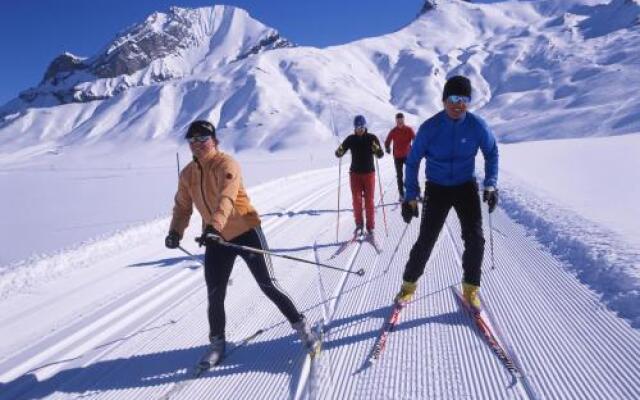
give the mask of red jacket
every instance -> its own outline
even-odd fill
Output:
[[[385,147],[389,150],[392,140],[394,143],[393,150],[393,154],[394,158],[405,158],[409,154],[411,147],[411,142],[416,136],[412,128],[406,125],[402,127],[394,127],[390,132],[387,137],[385,141]]]

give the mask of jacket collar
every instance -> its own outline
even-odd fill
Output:
[[[193,156],[193,160],[197,162],[204,163],[205,163],[213,159],[220,154],[220,150],[215,150],[210,152],[199,158]]]
[[[463,123],[466,119],[467,117],[468,111],[463,114],[459,119],[453,119],[447,114],[446,110],[443,110],[444,118],[447,123],[454,124],[459,124]]]

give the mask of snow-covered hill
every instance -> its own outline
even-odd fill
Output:
[[[462,73],[471,77],[476,89],[473,107],[488,118],[504,141],[625,134],[640,129],[640,99],[634,92],[640,81],[640,5],[637,0],[526,0],[478,1],[442,0],[427,2],[416,20],[395,33],[328,48],[290,47],[291,43],[238,8],[222,6],[192,10],[173,8],[168,14],[154,13],[144,22],[123,33],[103,50],[87,60],[66,54],[53,61],[40,86],[23,92],[19,98],[0,108],[0,154],[39,144],[41,152],[54,147],[96,142],[177,138],[193,118],[207,118],[215,122],[226,142],[236,150],[259,147],[273,151],[332,139],[331,115],[341,133],[347,132],[353,113],[365,113],[374,129],[386,127],[396,110],[403,110],[414,124],[440,108],[440,93],[447,75]]]

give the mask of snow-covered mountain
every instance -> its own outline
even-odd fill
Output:
[[[195,118],[206,118],[216,122],[225,143],[236,150],[257,147],[274,150],[333,139],[332,117],[340,135],[348,131],[353,114],[362,113],[368,117],[372,130],[385,133],[395,111],[403,110],[415,124],[440,108],[441,89],[447,76],[460,73],[470,76],[476,88],[473,108],[488,119],[504,141],[624,134],[640,130],[640,98],[634,93],[640,82],[640,5],[638,0],[515,0],[493,1],[428,0],[413,22],[396,32],[328,48],[297,47],[238,8],[223,6],[195,9],[172,8],[168,13],[154,13],[145,21],[124,32],[95,56],[85,59],[66,53],[53,60],[39,86],[25,91],[19,97],[0,108],[0,152],[6,153],[38,144],[42,148],[102,141],[142,140],[180,137],[186,125]]]

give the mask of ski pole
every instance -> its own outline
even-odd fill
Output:
[[[179,251],[180,250],[187,255],[194,261],[204,267],[204,265],[200,259],[199,259],[194,255],[185,249],[181,246],[178,246]]]
[[[406,233],[410,224],[406,224],[406,225],[393,252],[391,256],[388,264],[384,272],[387,273],[392,263]]]
[[[491,255],[492,270],[495,270],[495,262],[494,251],[493,230],[492,217],[491,212],[488,213],[489,227],[490,251]]]
[[[388,231],[386,217],[386,213],[383,195],[382,184],[382,182],[380,176],[380,172],[379,163],[377,158],[375,158],[376,164],[377,173],[378,177],[379,189],[381,201],[383,215],[383,219],[384,223],[386,236],[388,237]]]
[[[340,218],[341,206],[340,202],[341,192],[341,176],[342,176],[341,172],[342,158],[339,158],[339,167],[338,171],[339,175],[338,186],[338,194],[337,203],[338,201],[337,208],[338,210],[337,215],[336,236],[336,242],[338,242],[339,238],[339,232]]]
[[[338,192],[337,199],[338,203],[337,207],[338,211],[337,213],[336,236],[336,244],[339,239],[339,232],[340,218],[341,206],[340,202],[341,192],[341,179],[342,173],[341,175],[342,156],[339,159],[339,167],[338,171],[339,175],[338,184]],[[331,100],[329,104],[330,110],[331,126],[333,134],[338,141],[340,146],[340,141],[337,134],[335,124],[333,112],[333,104]]]
[[[246,251],[254,253],[278,257],[309,264],[321,267],[357,275],[362,276],[366,273],[362,268],[355,272],[346,269],[333,266],[304,259],[282,254],[280,254],[269,251],[248,246],[240,245],[228,242],[222,239],[219,236],[209,233],[205,237],[224,246]],[[197,242],[200,238],[195,238]]]

